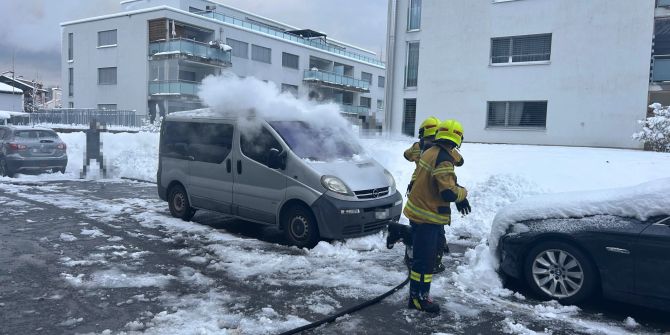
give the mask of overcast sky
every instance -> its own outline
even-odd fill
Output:
[[[37,78],[49,85],[60,85],[60,22],[111,13],[120,11],[119,0],[0,0],[0,73],[7,71],[12,69],[12,55],[14,55],[16,73],[30,79]],[[313,29],[325,32],[332,38],[356,45],[378,53],[385,47],[387,0],[218,0],[223,3],[299,27]]]

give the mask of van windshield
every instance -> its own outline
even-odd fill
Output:
[[[341,159],[350,159],[361,153],[361,148],[355,139],[349,136],[349,132],[345,129],[331,128],[316,128],[306,122],[298,121],[274,121],[269,123],[272,127],[282,138],[295,154],[302,158],[317,161],[329,161]]]

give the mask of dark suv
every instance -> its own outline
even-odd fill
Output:
[[[0,176],[4,176],[13,177],[15,173],[22,172],[37,172],[50,170],[64,173],[67,165],[67,160],[66,145],[53,130],[45,128],[17,126],[0,126]]]

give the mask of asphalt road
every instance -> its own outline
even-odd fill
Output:
[[[231,274],[187,259],[177,250],[188,250],[191,256],[203,255],[211,243],[199,233],[179,233],[137,220],[140,212],[154,210],[139,199],[155,205],[157,196],[154,185],[132,182],[91,182],[70,181],[27,184],[18,181],[14,183],[0,182],[0,334],[56,334],[116,332],[151,330],[159,313],[180,313],[176,308],[166,307],[166,297],[177,299],[201,295],[213,289],[233,293],[245,303],[233,300],[225,307],[228,313],[246,316],[269,306],[278,314],[293,314],[308,320],[320,319],[325,313],[295,307],[306,301],[300,297],[315,295],[330,297],[333,305],[343,308],[364,301],[341,293],[337,288],[315,284],[283,285],[281,294],[268,294],[270,288],[253,280],[239,280]],[[455,289],[448,290],[445,297],[438,297],[446,311],[439,316],[432,317],[405,309],[406,289],[377,305],[311,332],[315,334],[426,334],[437,333],[494,334],[511,332],[506,319],[512,317],[529,329],[557,334],[592,333],[621,333],[624,318],[631,316],[642,325],[629,331],[635,333],[670,332],[670,321],[664,313],[625,304],[595,300],[567,318],[578,317],[584,325],[562,318],[534,318],[532,311],[538,302],[532,298],[518,299],[514,297],[483,302],[477,295]],[[212,229],[256,241],[251,247],[236,241],[227,241],[248,252],[279,256],[302,251],[285,247],[280,232],[272,228],[232,219],[211,212],[199,212],[191,225],[203,225],[205,232]],[[109,278],[100,278],[100,271],[119,271],[130,273],[156,273],[176,280],[165,280],[162,285],[124,285],[124,275],[112,272]],[[465,246],[452,245],[452,254],[446,261],[448,274],[461,262]],[[389,267],[402,268],[402,260],[389,253],[375,256],[370,260]],[[204,286],[194,283],[184,269],[202,274],[214,280]],[[164,209],[155,216],[168,218],[167,204]],[[98,280],[97,285],[82,280],[89,277]],[[124,203],[122,199],[135,199],[132,204]],[[220,330],[230,327],[219,322]],[[511,286],[527,295],[523,288]],[[158,283],[164,278],[149,278]],[[138,276],[128,280],[144,280]],[[143,324],[134,328],[133,322]]]

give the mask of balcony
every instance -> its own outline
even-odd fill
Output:
[[[342,114],[354,115],[358,116],[359,115],[368,115],[370,110],[369,108],[362,106],[344,105],[340,105],[340,109]]]
[[[229,24],[237,26],[255,31],[286,40],[299,43],[326,51],[333,54],[383,68],[386,68],[383,62],[377,59],[347,51],[319,41],[307,39],[278,30],[252,23],[219,13],[209,11],[207,12],[201,12],[197,14]]]
[[[177,96],[184,95],[197,96],[199,84],[200,83],[180,80],[175,80],[173,81],[155,81],[149,82],[149,95],[156,96]]]
[[[314,70],[305,70],[303,80],[307,82],[312,82],[321,84],[333,88],[349,91],[366,93],[371,92],[369,88],[370,84],[369,82],[329,72]]]
[[[149,44],[149,54],[152,59],[156,59],[162,57],[167,57],[180,56],[193,61],[219,66],[231,66],[231,51],[227,52],[217,47],[213,47],[208,44],[186,39],[171,39],[173,40],[153,42]]]
[[[659,55],[654,57],[652,77],[652,82],[663,82],[670,81],[670,55]]]

